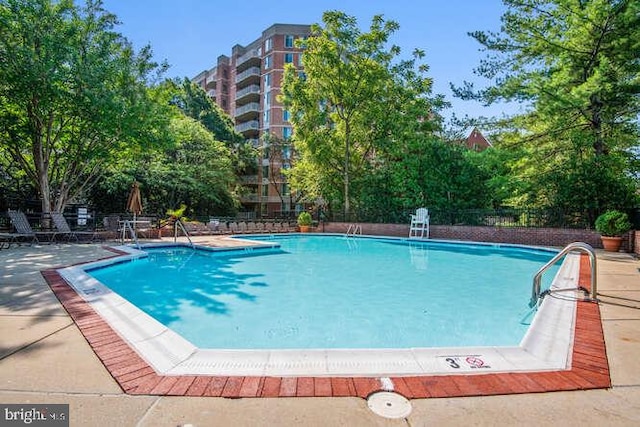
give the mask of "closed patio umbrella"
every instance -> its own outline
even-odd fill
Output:
[[[136,216],[142,213],[142,204],[140,191],[138,182],[134,181],[131,187],[131,191],[130,191],[127,203],[127,211],[132,212],[133,214],[134,228],[135,226]]]

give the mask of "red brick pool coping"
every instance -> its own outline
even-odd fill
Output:
[[[72,318],[96,354],[125,393],[134,395],[202,396],[237,398],[246,397],[338,397],[352,396],[366,398],[373,393],[384,390],[378,377],[276,377],[254,376],[173,376],[159,375],[76,293],[54,269],[41,271],[43,276],[61,303]],[[597,303],[586,301],[578,301],[577,308],[571,369],[554,371],[480,374],[434,375],[391,377],[396,392],[410,399],[419,398],[479,396],[611,388],[610,376],[599,307]],[[579,284],[588,289],[590,285],[590,273],[588,256],[581,256]],[[119,254],[124,253],[107,248]]]

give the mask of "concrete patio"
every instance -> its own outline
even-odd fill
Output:
[[[368,409],[366,400],[358,398],[257,398],[239,399],[125,395],[104,367],[40,274],[41,270],[108,257],[114,254],[95,244],[16,246],[0,252],[0,382],[0,403],[69,403],[71,425],[98,426],[175,426],[189,424],[196,426],[293,425],[321,426],[334,425],[362,426],[483,425],[550,425],[570,423],[588,426],[640,426],[640,262],[629,254],[598,253],[598,279],[603,325],[613,387],[608,390],[580,391],[481,397],[423,399],[412,400],[413,412],[405,419],[387,419],[378,416]],[[193,239],[211,245],[226,245],[219,237],[202,237]]]

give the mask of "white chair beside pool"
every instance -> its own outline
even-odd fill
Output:
[[[430,218],[429,213],[427,208],[418,208],[415,214],[411,214],[411,220],[409,232],[409,238],[429,238],[429,226]]]

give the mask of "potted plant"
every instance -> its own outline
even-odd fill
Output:
[[[603,246],[606,251],[615,252],[619,251],[622,241],[622,236],[629,232],[631,228],[631,225],[627,214],[616,210],[608,210],[597,218],[595,224],[595,228],[601,235]]]
[[[161,238],[163,234],[163,230],[172,228],[177,220],[188,221],[184,214],[188,206],[182,203],[179,208],[175,209],[168,209],[166,212],[168,218],[164,219],[160,219],[158,222],[158,237]]]
[[[300,229],[300,232],[309,232],[312,224],[312,218],[310,213],[306,211],[302,211],[299,215],[297,219],[297,222]]]

